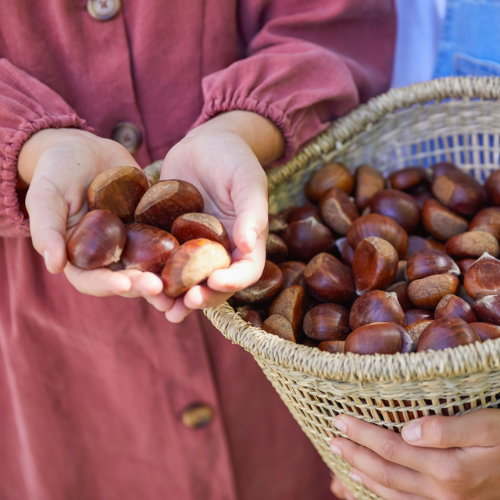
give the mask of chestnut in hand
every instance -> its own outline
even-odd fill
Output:
[[[480,338],[473,328],[462,319],[453,318],[442,318],[434,321],[421,333],[417,348],[417,352],[431,349],[438,350],[460,346],[480,341]]]
[[[345,353],[350,352],[360,354],[394,354],[398,352],[410,352],[411,346],[411,340],[407,332],[402,326],[395,323],[387,322],[379,322],[362,326],[349,334],[345,342]]]
[[[405,314],[398,301],[395,293],[391,292],[386,292],[378,290],[373,290],[365,293],[355,301],[351,309],[349,319],[350,329],[355,330],[361,326],[373,323],[386,322],[391,322],[406,327],[406,319]]]
[[[187,213],[177,217],[172,225],[171,233],[178,241],[181,245],[190,240],[200,238],[208,239],[222,244],[227,251],[230,252],[230,242],[228,234],[222,223],[216,218],[211,215],[202,213]]]
[[[349,311],[343,307],[337,304],[325,303],[327,304],[320,304],[309,311],[305,316],[303,324],[303,328],[306,335],[311,338],[319,341],[340,340],[344,340],[351,331],[349,324]]]
[[[307,198],[316,202],[331,188],[335,186],[343,190],[347,195],[351,194],[354,184],[354,178],[351,172],[346,166],[341,163],[337,163],[333,164],[328,164],[324,166],[319,170],[314,173],[309,181],[306,185],[305,190]]]
[[[260,304],[269,301],[277,294],[281,287],[283,282],[283,274],[276,264],[266,260],[263,272],[259,280],[243,290],[237,292],[232,296],[235,302],[242,305],[249,304]]]
[[[226,249],[219,243],[203,238],[188,241],[173,251],[166,262],[161,276],[164,286],[164,292],[168,297],[175,298],[181,295],[187,291],[192,287],[206,280],[215,270],[228,268],[231,263],[231,259]]]
[[[355,204],[344,191],[337,187],[333,187],[324,194],[320,201],[320,209],[321,215],[326,225],[332,230],[341,235],[345,235],[352,222],[359,217],[359,213]]]
[[[117,215],[107,210],[93,210],[85,215],[79,222],[71,234],[67,242],[67,253],[69,262],[80,269],[90,270],[104,267],[119,261],[126,242],[126,233],[124,225]]]

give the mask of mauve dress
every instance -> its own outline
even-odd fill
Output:
[[[29,239],[29,221],[23,216],[16,190],[17,156],[25,140],[45,127],[92,127],[99,136],[109,137],[116,123],[128,121],[140,128],[145,139],[134,157],[142,167],[161,157],[193,127],[226,110],[253,111],[273,120],[286,138],[287,157],[327,126],[329,121],[386,89],[390,82],[395,32],[393,0],[122,0],[122,10],[114,19],[101,23],[87,13],[87,0],[0,0],[0,499],[5,500],[317,500],[330,499],[328,470],[249,353],[225,340],[200,313],[192,314],[180,325],[171,324],[142,299],[98,298],[77,293],[63,275],[49,275]],[[180,420],[187,405],[199,402],[213,406],[216,417],[208,427],[192,430]]]

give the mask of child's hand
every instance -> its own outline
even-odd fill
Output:
[[[274,124],[258,115],[249,112],[233,111],[218,116],[193,130],[169,152],[164,162],[161,179],[179,179],[191,182],[201,191],[205,201],[205,212],[214,215],[224,224],[234,244],[232,255],[233,262],[229,269],[215,271],[209,278],[206,286],[195,286],[182,297],[176,299],[172,308],[165,313],[168,320],[179,323],[191,310],[220,305],[235,292],[245,288],[259,279],[265,262],[265,249],[268,222],[267,181],[262,165],[278,158],[283,152],[284,142],[281,134]]]
[[[496,500],[500,495],[500,409],[485,409],[454,417],[436,416],[424,417],[405,424],[402,435],[362,421],[353,417],[342,416],[335,418],[334,425],[351,439],[338,438],[332,439],[331,448],[334,453],[339,454],[352,466],[351,477],[363,483],[366,487],[386,500],[416,500],[421,498],[440,500]]]

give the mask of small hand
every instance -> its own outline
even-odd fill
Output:
[[[334,425],[351,439],[349,440],[340,437],[332,440],[331,451],[341,456],[352,466],[351,478],[362,483],[370,490],[387,500],[416,500],[421,498],[440,500],[493,500],[499,498],[500,478],[498,471],[500,464],[500,411],[496,409],[482,409],[457,417],[434,416],[424,417],[405,424],[401,435],[352,417],[342,416],[335,418]]]

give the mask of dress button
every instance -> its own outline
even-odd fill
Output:
[[[120,0],[88,0],[87,5],[87,9],[90,15],[94,18],[100,21],[107,21],[113,19],[119,12],[121,8],[121,4]]]
[[[131,154],[135,153],[141,145],[142,141],[142,134],[139,128],[133,124],[128,122],[121,122],[115,126],[112,132],[112,139],[124,146]]]
[[[209,426],[213,420],[214,416],[214,411],[210,405],[202,403],[193,403],[185,408],[182,414],[182,423],[187,427],[193,429],[200,429]]]

